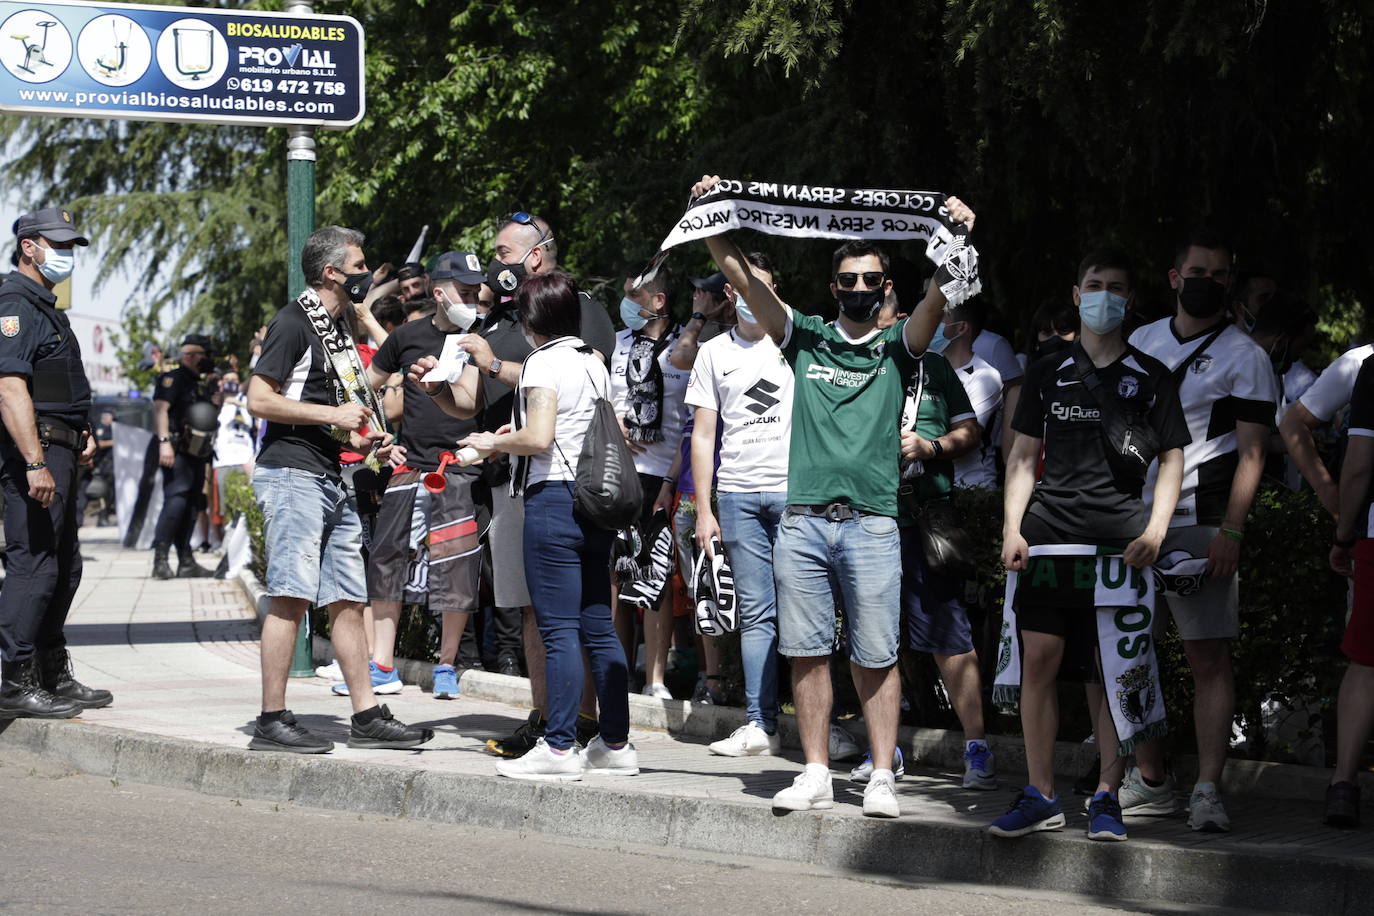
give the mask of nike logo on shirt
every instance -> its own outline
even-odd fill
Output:
[[[1057,379],[1055,384],[1059,387],[1068,387],[1073,385],[1080,384],[1080,380],[1076,379],[1066,380]]]

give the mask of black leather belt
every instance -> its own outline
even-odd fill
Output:
[[[796,515],[800,515],[821,518],[834,522],[844,521],[873,514],[856,509],[846,503],[835,502],[823,505],[790,505],[786,507],[786,511]]]
[[[76,430],[59,422],[40,418],[37,423],[37,429],[42,447],[46,449],[52,445],[60,445],[71,449],[79,453],[84,450],[89,433],[85,430]]]

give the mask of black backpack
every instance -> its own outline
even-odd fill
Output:
[[[637,522],[642,511],[643,493],[634,462],[611,403],[604,397],[596,396],[593,415],[588,425],[576,472],[573,493],[575,510],[602,529],[617,530],[629,527]]]

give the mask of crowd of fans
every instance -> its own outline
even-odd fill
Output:
[[[1172,312],[1150,319],[1137,304],[1138,269],[1124,252],[1099,247],[1064,275],[1065,298],[1036,309],[1020,355],[978,299],[949,305],[938,287],[897,271],[883,247],[859,240],[838,245],[828,269],[833,302],[789,305],[769,256],[740,250],[728,233],[706,241],[719,272],[681,282],[666,266],[644,281],[625,279],[618,332],[606,311],[561,270],[552,226],[522,212],[501,220],[490,264],[463,250],[393,272],[366,270],[362,235],[331,226],[313,235],[302,261],[311,288],[257,335],[246,399],[229,373],[221,383],[224,466],[249,470],[265,516],[272,615],[264,629],[264,706],[252,747],[313,752],[329,749],[285,710],[284,647],[306,603],[331,608],[338,662],[321,671],[354,706],[351,746],[412,747],[433,733],[398,722],[372,697],[402,691],[395,650],[404,606],[424,603],[440,623],[433,697],[458,697],[462,670],[481,666],[530,679],[535,709],[516,732],[488,743],[501,775],[542,781],[639,772],[629,733],[628,692],[669,700],[673,657],[698,660],[691,703],[724,703],[719,635],[737,630],[746,724],[708,750],[734,757],[777,755],[780,682],[789,675],[806,766],[773,805],[799,811],[833,806],[831,760],[862,757],[849,776],[864,785],[864,814],[898,817],[900,652],[931,654],[965,737],[964,788],[995,789],[998,773],[984,723],[984,695],[1020,711],[1030,780],[991,832],[1012,838],[1066,823],[1052,772],[1060,680],[1082,681],[1101,761],[1086,803],[1091,839],[1125,840],[1125,814],[1169,814],[1186,804],[1192,830],[1230,830],[1219,789],[1236,705],[1231,653],[1240,614],[1237,570],[1251,504],[1263,478],[1293,488],[1309,485],[1340,524],[1332,567],[1358,576],[1337,774],[1327,798],[1327,822],[1350,827],[1360,818],[1355,768],[1370,727],[1374,655],[1359,571],[1367,566],[1368,453],[1334,480],[1314,438],[1350,401],[1371,346],[1352,348],[1319,376],[1299,358],[1315,331],[1314,315],[1263,271],[1237,273],[1230,243],[1206,229],[1190,234],[1158,264],[1176,298]],[[985,684],[967,604],[957,491],[1004,487],[1003,561],[1012,575],[994,684]],[[643,499],[634,524],[610,531],[583,512],[574,486],[602,401],[612,405]],[[1166,727],[1152,635],[1177,626],[1197,695],[1193,710],[1168,710],[1173,725],[1192,720],[1199,762],[1196,783],[1183,795],[1158,743]],[[863,713],[867,750],[832,719],[834,687],[846,658]],[[355,392],[309,309],[319,303],[349,336],[363,368]],[[973,228],[974,212],[951,197],[950,218]],[[1352,436],[1368,433],[1357,400]],[[343,558],[357,546],[366,568]]]

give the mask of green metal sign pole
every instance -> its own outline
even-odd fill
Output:
[[[286,302],[293,299],[305,288],[305,279],[301,263],[301,255],[305,241],[315,231],[316,161],[315,127],[293,126],[288,128],[287,156],[288,288]],[[308,610],[300,625],[290,670],[289,677],[312,677],[314,673],[310,612]],[[307,15],[313,12],[313,0],[289,0],[283,10],[288,13]]]

